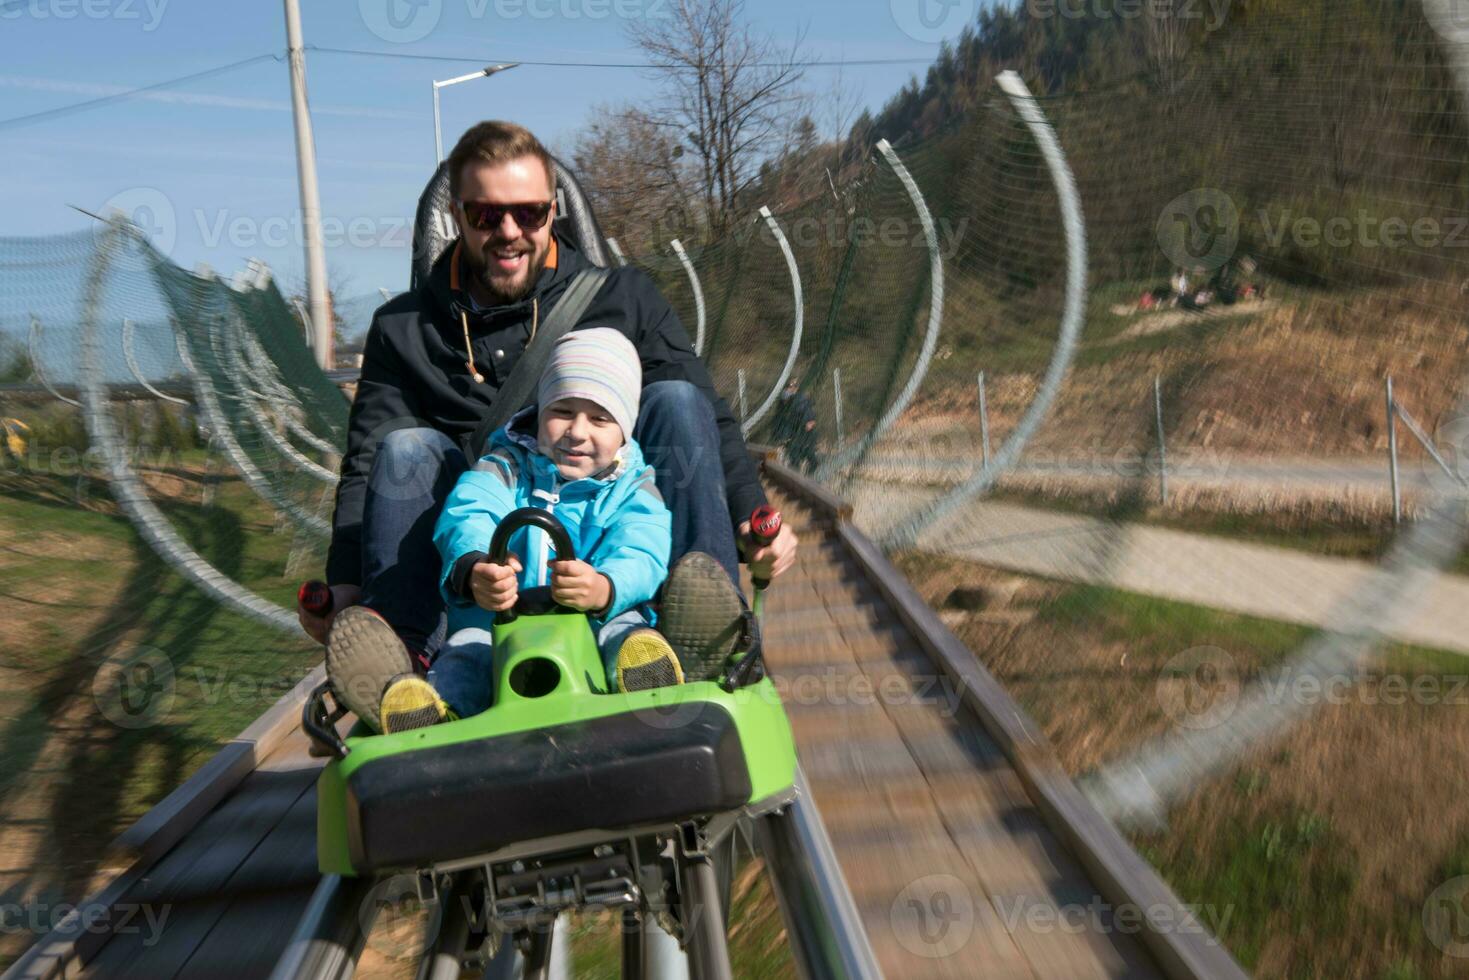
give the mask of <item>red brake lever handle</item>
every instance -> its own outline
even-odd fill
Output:
[[[752,513],[750,520],[750,532],[752,540],[757,547],[767,546],[775,540],[782,528],[782,518],[780,512],[766,503],[757,507]],[[763,590],[769,587],[770,579],[752,578],[755,589]]]
[[[332,610],[334,602],[332,593],[329,586],[325,582],[318,580],[311,580],[302,584],[298,592],[298,603],[308,612],[319,617],[323,617],[329,614]]]

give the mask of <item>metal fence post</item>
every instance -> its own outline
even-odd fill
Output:
[[[743,422],[747,415],[746,396],[746,385],[744,369],[737,369],[738,393],[738,398],[740,417]]]
[[[1401,522],[1401,504],[1396,432],[1396,419],[1397,413],[1393,391],[1393,383],[1390,374],[1385,381],[1386,415],[1388,438],[1389,467],[1393,512],[1393,522],[1395,526]]]
[[[1154,386],[1156,420],[1158,440],[1160,495],[1160,501],[1163,506],[1167,505],[1168,498],[1166,452],[1166,444],[1161,403],[1161,386],[1160,377],[1155,375]]]
[[[833,385],[835,416],[836,440],[836,447],[840,448],[844,440],[841,377],[839,368],[833,368]]]
[[[991,446],[987,413],[986,389],[985,384],[985,375],[982,370],[978,375],[978,399],[981,429],[982,451],[982,459],[983,467],[987,469],[990,465],[991,451]]]

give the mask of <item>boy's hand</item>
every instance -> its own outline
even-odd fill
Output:
[[[488,611],[499,612],[512,608],[518,597],[518,574],[524,569],[517,556],[511,554],[504,565],[485,562],[477,564],[471,569],[470,580],[471,591],[477,604]]]
[[[569,608],[584,612],[601,610],[609,605],[612,597],[610,580],[587,563],[579,560],[558,560],[550,563],[552,575],[551,581],[552,595],[556,602]]]

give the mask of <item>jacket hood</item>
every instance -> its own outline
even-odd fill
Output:
[[[435,306],[457,323],[462,312],[475,327],[490,327],[502,322],[523,320],[530,315],[532,299],[540,300],[543,315],[549,304],[563,292],[577,272],[591,266],[590,262],[574,244],[553,230],[557,256],[556,268],[543,270],[531,291],[526,297],[513,303],[497,305],[476,311],[472,308],[463,280],[465,270],[461,264],[456,274],[455,263],[462,263],[463,241],[457,239],[433,265],[428,282],[429,292]]]

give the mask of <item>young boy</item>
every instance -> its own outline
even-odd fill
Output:
[[[616,329],[594,328],[576,331],[559,340],[538,386],[537,406],[520,412],[492,438],[488,453],[455,485],[436,524],[434,539],[444,560],[441,586],[448,612],[447,638],[426,678],[413,674],[405,648],[400,661],[389,656],[377,674],[386,683],[377,712],[362,697],[342,699],[373,727],[391,733],[477,713],[490,707],[492,626],[496,613],[514,606],[520,589],[549,584],[555,601],[589,615],[611,688],[630,691],[683,682],[681,664],[667,641],[651,627],[655,619],[649,604],[668,573],[672,520],[632,434],[642,386],[640,360],[631,342]],[[548,536],[540,529],[524,527],[510,539],[510,557],[504,565],[488,561],[489,542],[501,518],[526,505],[547,508],[562,522],[576,547],[577,559],[553,558]],[[381,632],[389,628],[369,612],[341,626]]]

